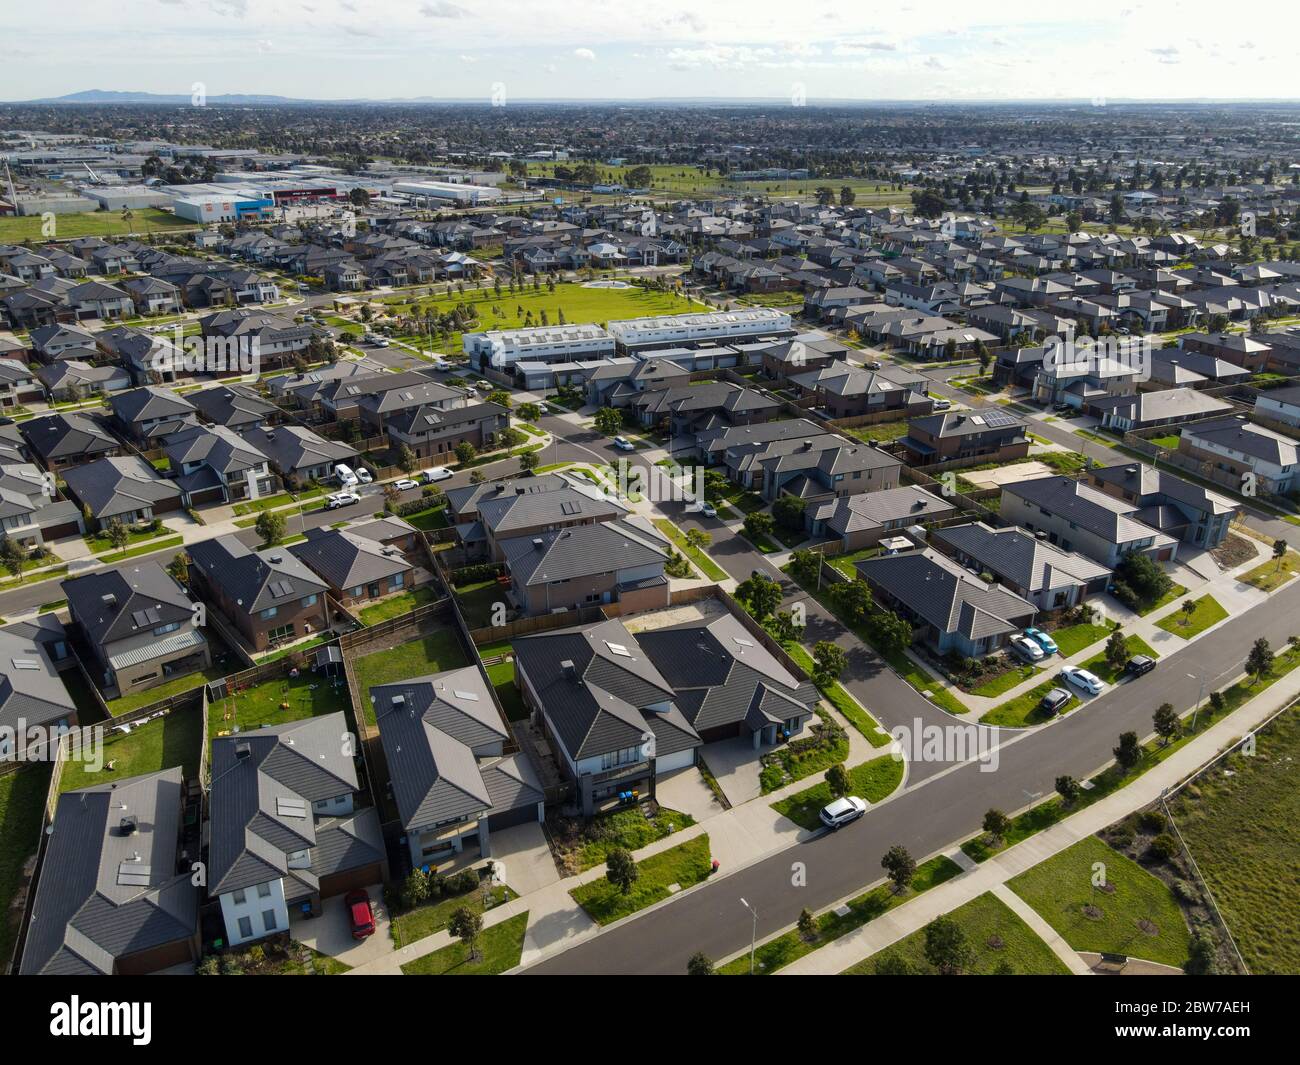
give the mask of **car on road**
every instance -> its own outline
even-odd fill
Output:
[[[365,889],[358,889],[349,892],[343,897],[350,921],[352,939],[362,940],[374,934],[376,930],[373,908],[368,893]]]
[[[1048,655],[1058,654],[1059,647],[1048,633],[1035,627],[1028,627],[1023,632],[1023,636],[1033,641]]]
[[[1149,656],[1140,654],[1134,656],[1127,661],[1125,668],[1125,672],[1134,677],[1139,677],[1153,670],[1156,664],[1155,660]]]
[[[422,471],[420,475],[425,484],[430,484],[453,477],[452,471],[446,467],[439,466]]]
[[[345,490],[329,495],[326,499],[326,509],[331,510],[361,502],[361,496],[352,490]]]
[[[410,479],[400,479],[392,482],[392,487],[399,491],[404,491],[420,487],[417,481]]]
[[[1045,714],[1050,716],[1056,714],[1068,704],[1073,697],[1065,688],[1055,687],[1048,691],[1039,702],[1039,708]]]
[[[480,379],[474,383],[473,388],[481,392],[492,392],[494,387],[490,381]]]
[[[864,362],[864,367],[869,370],[880,370],[882,367],[882,363],[878,360],[871,359]]]
[[[949,400],[940,398],[933,399],[933,411],[946,411],[951,409],[952,404]]]
[[[685,513],[692,514],[699,514],[705,517],[715,518],[717,513],[716,509],[713,504],[706,501],[701,501],[697,500],[690,503],[685,507]]]
[[[635,451],[635,446],[630,440],[623,436],[616,436],[613,441],[614,446],[620,450],[625,451]]]
[[[1042,660],[1045,656],[1044,650],[1033,640],[1025,636],[1018,635],[1010,637],[1008,643],[1013,653],[1026,662],[1032,663]]]
[[[862,816],[867,812],[867,802],[855,796],[847,796],[833,801],[821,810],[819,815],[821,822],[834,831]]]
[[[1061,675],[1065,680],[1086,693],[1093,695],[1098,695],[1103,691],[1105,684],[1093,673],[1078,666],[1066,666],[1061,671]]]
[[[432,361],[432,369],[439,371],[450,371],[452,368],[452,363],[442,358],[434,358]]]

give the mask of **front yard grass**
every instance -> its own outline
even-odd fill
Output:
[[[1191,639],[1228,616],[1227,610],[1210,595],[1206,595],[1194,601],[1196,609],[1189,615],[1180,608],[1157,622],[1156,626],[1184,639]]]
[[[550,833],[566,875],[574,875],[604,863],[612,850],[620,848],[633,852],[695,824],[695,819],[686,813],[660,806],[655,807],[653,816],[648,816],[648,805],[619,810],[587,820],[563,818],[550,825]]]
[[[136,546],[123,549],[110,548],[94,557],[106,563],[118,562],[135,557],[152,553],[166,549],[180,546],[183,542],[183,537],[178,535],[169,537],[158,538],[141,542]]]
[[[1024,664],[1007,670],[998,676],[975,687],[970,690],[971,694],[983,697],[995,697],[1004,693],[1035,676],[1040,670],[1035,666]]]
[[[671,888],[675,885],[682,890],[704,881],[712,872],[709,838],[706,833],[637,863],[639,877],[626,894],[603,877],[572,889],[569,894],[600,925],[607,925],[658,902],[675,893]]]
[[[884,755],[847,769],[850,782],[850,794],[874,804],[889,796],[902,782],[905,763],[891,755]],[[834,799],[828,783],[824,780],[818,784],[771,804],[776,811],[805,829],[815,830],[821,826],[819,811]]]
[[[1108,637],[1113,626],[1104,624],[1082,623],[1055,630],[1050,634],[1058,646],[1061,658],[1069,658],[1097,642]]]
[[[1187,959],[1191,937],[1182,912],[1168,885],[1096,837],[1089,837],[1009,881],[1008,886],[1029,904],[1077,951],[1123,954],[1175,966],[1182,966]],[[1108,888],[1091,886],[1100,862]]]
[[[827,685],[818,684],[821,694],[840,714],[854,726],[873,747],[883,747],[891,742],[890,736],[880,730],[878,723],[837,680]],[[799,666],[811,677],[814,673],[814,660],[809,652],[801,645],[791,642],[785,645],[785,649]]]
[[[180,765],[187,779],[197,779],[201,752],[203,723],[201,710],[197,707],[191,710],[173,711],[166,716],[134,727],[129,733],[110,733],[105,737],[102,750],[103,766],[97,771],[81,759],[69,759],[64,764],[59,785],[60,793],[158,771]]]
[[[772,750],[763,756],[763,768],[760,774],[761,793],[766,794],[843,762],[848,757],[849,747],[847,732],[822,712],[820,721],[813,723],[806,734]]]
[[[429,633],[395,647],[365,655],[355,660],[353,666],[365,720],[373,725],[375,721],[373,706],[369,698],[370,687],[467,666],[469,662],[456,635],[452,630],[444,628]]]
[[[726,580],[728,575],[704,552],[696,549],[689,544],[684,533],[668,519],[657,518],[652,520],[658,529],[670,538],[680,551],[689,559],[691,563],[709,579],[716,582]]]
[[[358,616],[362,624],[368,626],[408,613],[421,606],[436,600],[437,596],[432,585],[427,585],[396,594],[362,609]]]
[[[895,893],[890,885],[880,885],[844,904],[850,912],[842,916],[831,910],[818,916],[816,935],[808,940],[796,928],[758,946],[755,952],[753,976],[769,975],[830,942],[847,934],[868,923],[891,909],[960,874],[962,869],[949,858],[940,855],[918,866],[908,890],[902,894]],[[718,975],[750,975],[750,958],[747,952],[717,969]]]
[[[1081,664],[1083,668],[1091,672],[1108,684],[1113,684],[1124,675],[1124,667],[1116,668],[1107,663],[1104,651]],[[1144,655],[1157,661],[1161,656],[1144,639],[1137,635],[1130,635],[1124,638],[1129,657]]]
[[[1270,592],[1290,580],[1300,566],[1300,553],[1288,549],[1280,563],[1275,559],[1271,559],[1248,571],[1239,578],[1243,582],[1266,592]]]
[[[517,896],[506,885],[493,885],[488,893],[489,905],[485,905],[484,894],[480,887],[459,895],[445,896],[436,901],[409,910],[393,918],[390,927],[395,944],[399,948],[412,944],[447,927],[452,914],[462,906],[481,914]]]
[[[1001,727],[1026,727],[1044,723],[1054,716],[1043,713],[1040,707],[1041,700],[1053,688],[1059,687],[1070,693],[1070,701],[1058,713],[1062,715],[1078,708],[1080,704],[1077,696],[1065,682],[1052,678],[986,712],[980,719],[980,724]]]
[[[975,975],[992,975],[1005,962],[1015,975],[1069,975],[1069,970],[1046,943],[1008,907],[991,893],[985,893],[945,915],[961,927],[974,959],[964,972]],[[845,975],[875,975],[876,962],[885,957],[901,958],[917,973],[928,974],[936,972],[924,956],[925,930],[921,929],[846,970]]]
[[[515,967],[520,963],[529,914],[525,913],[510,918],[482,931],[476,946],[478,957],[471,961],[469,949],[465,944],[457,942],[400,967],[404,975],[497,975]]]
[[[1138,612],[1140,616],[1146,616],[1164,607],[1186,595],[1187,591],[1186,587],[1175,582],[1166,594],[1153,602],[1147,603],[1140,603]]]
[[[49,786],[52,767],[51,762],[33,762],[0,778],[0,963],[6,963],[15,944],[21,912],[14,909],[13,904],[21,883],[24,865],[36,851],[41,830],[42,813]]]

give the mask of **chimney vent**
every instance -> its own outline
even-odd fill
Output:
[[[135,834],[138,828],[138,821],[135,815],[129,815],[121,818],[119,822],[119,831],[122,836],[130,836]]]

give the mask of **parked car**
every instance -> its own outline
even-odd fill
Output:
[[[342,488],[350,488],[356,486],[359,482],[357,474],[346,464],[340,463],[335,466],[335,477]]]
[[[1066,666],[1061,671],[1061,676],[1067,681],[1088,694],[1099,695],[1103,690],[1105,685],[1096,675],[1089,671],[1075,666]]]
[[[476,382],[473,387],[480,392],[492,392],[494,387],[489,381],[480,379]]]
[[[354,939],[361,940],[373,935],[376,929],[373,908],[366,889],[357,889],[346,894],[344,900],[351,923],[351,934]]]
[[[326,509],[331,510],[361,502],[361,497],[356,492],[349,490],[345,490],[329,495],[326,500]]]
[[[438,466],[422,471],[420,475],[425,484],[430,484],[439,481],[451,478],[453,474],[451,470],[442,466]]]
[[[1014,654],[1026,662],[1032,663],[1042,660],[1045,656],[1043,649],[1034,641],[1024,636],[1017,635],[1009,638],[1009,646]]]
[[[1058,653],[1059,647],[1048,633],[1035,627],[1029,627],[1024,630],[1023,635],[1036,643],[1048,656]]]
[[[941,398],[935,398],[933,401],[933,411],[946,411],[951,409],[952,404],[949,400]]]
[[[880,370],[882,367],[882,363],[878,360],[871,359],[864,362],[864,368],[871,370]]]
[[[414,480],[404,478],[393,482],[393,487],[399,491],[404,491],[417,488],[419,487],[418,482]]]
[[[1039,706],[1043,713],[1050,716],[1056,714],[1068,704],[1073,697],[1066,689],[1056,687],[1047,692],[1040,701]]]
[[[452,364],[447,360],[439,358],[435,358],[432,362],[432,368],[439,371],[450,371],[452,368]]]
[[[629,452],[635,450],[635,445],[624,436],[616,436],[613,441],[614,446],[620,450]]]
[[[377,347],[384,348],[389,347],[389,342],[387,339],[380,337],[371,342]]]
[[[1136,677],[1141,676],[1151,671],[1155,668],[1156,664],[1155,660],[1149,656],[1145,655],[1135,655],[1127,661],[1125,668],[1125,672],[1132,676]]]
[[[699,514],[706,517],[712,518],[716,517],[716,508],[709,502],[700,500],[696,500],[687,504],[685,508],[685,513],[692,514]]]
[[[822,809],[819,816],[822,822],[828,827],[835,830],[861,817],[867,810],[867,803],[859,797],[849,796],[835,800]]]
[[[355,471],[356,479],[362,484],[368,484],[373,482],[373,475],[366,469],[362,467],[358,467]]]

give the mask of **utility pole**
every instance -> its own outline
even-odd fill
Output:
[[[750,953],[750,976],[754,975],[755,965],[756,933],[757,919],[758,917],[757,910],[753,907],[742,897],[739,901],[752,913],[751,955]]]

